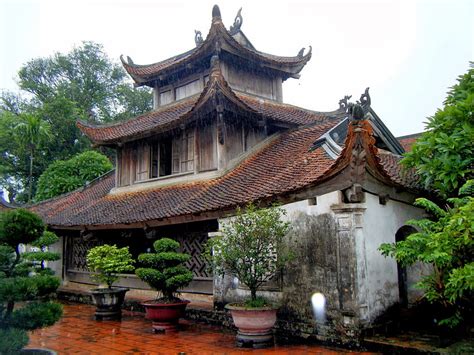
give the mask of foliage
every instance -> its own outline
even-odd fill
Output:
[[[419,232],[411,234],[406,240],[391,244],[382,244],[379,248],[384,256],[391,256],[404,265],[411,265],[418,261],[434,265],[432,274],[424,277],[418,286],[424,290],[426,299],[432,303],[441,304],[445,309],[446,316],[439,323],[453,327],[460,323],[464,314],[471,314],[474,297],[474,198],[473,190],[474,180],[469,180],[460,190],[461,197],[452,198],[447,201],[452,205],[442,209],[432,201],[422,198],[417,199],[415,205],[422,207],[435,217],[430,219],[412,220],[408,223],[418,228]]]
[[[26,244],[30,243],[42,235],[45,228],[41,218],[35,214],[25,209],[14,209],[14,210],[3,212],[0,216],[0,244],[6,245],[15,248],[21,243]]]
[[[110,60],[100,44],[89,42],[83,42],[81,46],[75,48],[67,54],[57,53],[51,57],[33,59],[19,70],[19,84],[22,89],[32,94],[41,102],[47,102],[58,95],[75,102],[80,111],[87,117],[99,122],[110,121],[117,115],[124,113],[121,107],[132,101],[132,115],[145,112],[151,109],[151,93],[140,90],[132,90],[130,85],[126,81],[127,76],[122,67]],[[144,106],[136,107],[137,103]]]
[[[40,273],[47,274],[53,274],[52,270],[46,266],[46,261],[56,261],[60,259],[60,254],[56,252],[52,252],[48,250],[48,247],[59,241],[59,239],[55,233],[49,231],[45,231],[42,236],[30,244],[38,250],[23,253],[22,255],[25,260],[29,261],[31,266],[35,268],[35,271]]]
[[[92,277],[98,282],[107,284],[108,288],[111,288],[113,283],[119,279],[118,274],[134,270],[133,264],[134,262],[130,253],[128,247],[119,248],[115,245],[106,245],[96,246],[88,251],[86,260],[89,270],[95,273]]]
[[[470,63],[472,68],[458,78],[458,83],[451,89],[445,102],[444,108],[428,119],[427,130],[414,144],[411,152],[406,153],[403,164],[416,170],[426,188],[435,191],[443,198],[456,196],[459,188],[468,180],[474,178],[474,63]]]
[[[289,223],[281,220],[285,212],[280,208],[276,207],[261,209],[250,203],[245,210],[239,208],[235,217],[223,227],[221,236],[214,237],[208,241],[207,250],[207,257],[216,272],[223,274],[227,272],[237,276],[239,280],[250,289],[252,302],[257,299],[257,291],[262,284],[269,280],[293,258],[293,254],[285,248],[284,239],[289,229]]]
[[[0,92],[0,153],[0,186],[9,192],[10,201],[24,202],[28,200],[29,181],[31,184],[31,195],[34,195],[36,182],[41,173],[54,161],[68,159],[78,153],[82,152],[90,146],[90,142],[79,130],[75,123],[79,119],[95,123],[115,121],[125,119],[150,111],[152,107],[152,95],[148,88],[134,89],[122,66],[109,59],[100,44],[85,42],[68,53],[57,53],[50,57],[33,59],[20,69],[18,83],[22,90],[19,94],[5,91]],[[34,117],[49,127],[49,137],[35,146],[33,165],[31,170],[31,152],[24,148],[31,142],[15,128],[23,121],[23,117]]]
[[[406,266],[419,261],[434,265],[432,274],[424,277],[418,285],[424,290],[426,299],[433,304],[442,306],[443,312],[440,323],[453,327],[461,321],[464,313],[472,313],[472,306],[474,286],[473,236],[474,224],[473,180],[474,176],[474,97],[474,63],[470,63],[472,68],[458,78],[458,83],[451,88],[445,101],[445,106],[429,119],[427,126],[428,130],[416,141],[411,152],[406,154],[402,162],[408,167],[416,169],[421,181],[427,189],[437,192],[439,198],[444,201],[445,206],[441,207],[432,201],[425,199],[418,199],[416,205],[424,208],[433,217],[408,222],[418,228],[419,232],[412,234],[404,241],[393,244],[382,244],[380,249],[384,255],[393,257]]]
[[[27,345],[29,340],[27,333],[21,329],[11,328],[1,329],[0,327],[0,348],[2,354],[13,354],[18,353],[20,349]]]
[[[52,163],[41,175],[38,180],[37,192],[35,196],[35,201],[40,201],[60,195],[64,193],[72,191],[80,187],[111,170],[113,167],[108,158],[104,155],[95,151],[85,151],[68,160],[64,161],[59,160]]]
[[[0,353],[14,353],[19,351],[28,341],[27,331],[51,325],[61,317],[62,309],[60,305],[50,302],[49,299],[59,286],[59,279],[51,275],[34,273],[32,269],[25,268],[25,264],[19,249],[20,244],[26,244],[30,243],[38,245],[53,239],[51,235],[43,233],[45,227],[40,218],[30,211],[19,209],[0,213]]]
[[[190,255],[178,251],[180,246],[178,242],[168,238],[163,238],[155,241],[153,245],[156,253],[145,253],[139,255],[138,260],[144,267],[135,269],[136,275],[142,280],[150,285],[154,289],[162,293],[162,297],[159,301],[172,302],[179,299],[175,296],[178,289],[187,285],[193,280],[193,273],[183,264],[190,259]]]

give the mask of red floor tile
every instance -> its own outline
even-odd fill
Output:
[[[142,313],[124,311],[122,321],[94,321],[94,306],[78,304],[64,304],[64,317],[57,323],[51,327],[35,331],[30,333],[30,343],[28,347],[38,347],[49,348],[56,351],[60,354],[105,354],[109,355],[128,354],[151,354],[176,355],[180,354],[220,355],[279,354],[297,355],[302,354],[331,354],[346,353],[349,351],[331,349],[319,346],[296,345],[292,346],[277,346],[273,348],[262,350],[242,349],[236,348],[234,334],[226,329],[186,321],[181,332],[173,334],[154,334],[151,329],[151,322],[145,319]]]

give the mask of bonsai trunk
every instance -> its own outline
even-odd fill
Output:
[[[257,291],[256,288],[250,288],[251,294],[251,300],[254,301],[255,301],[257,297],[256,294]]]
[[[164,290],[163,292],[163,296],[165,299],[170,301],[174,299],[173,292],[169,291],[165,292]]]
[[[33,163],[34,159],[33,150],[31,150],[30,155],[29,175],[29,179],[28,198],[28,202],[30,202],[32,197],[33,172]]]

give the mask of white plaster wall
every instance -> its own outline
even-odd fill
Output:
[[[59,253],[60,257],[59,261],[48,262],[48,267],[49,267],[55,272],[55,276],[59,277],[62,281],[62,266],[65,262],[63,259],[64,255],[63,254],[63,239],[64,237],[59,236],[59,241],[52,245],[48,246],[49,251]]]
[[[295,219],[298,214],[304,213],[308,215],[317,215],[325,213],[332,213],[331,206],[332,205],[341,203],[341,194],[338,190],[321,196],[315,196],[316,200],[316,205],[311,204],[314,203],[307,199],[287,204],[281,206],[286,212],[285,220],[290,221]],[[250,296],[250,292],[246,289],[240,286],[238,279],[228,277],[214,276],[214,298],[220,301],[224,298],[230,297],[234,300],[242,300],[247,298]],[[271,301],[278,303],[282,297],[282,293],[277,290],[271,290],[267,291],[263,290],[258,293]],[[233,217],[218,219],[219,229],[226,225]],[[212,237],[214,233],[210,233],[210,237]]]
[[[309,215],[317,215],[325,213],[332,213],[331,206],[332,205],[341,203],[341,197],[339,191],[335,191],[327,194],[316,197],[317,201],[316,205],[310,205],[308,200],[304,200],[296,202],[283,205],[282,208],[286,211],[288,220],[292,220],[292,216],[299,213],[303,212]]]
[[[363,234],[355,237],[355,244],[357,259],[357,274],[358,300],[360,308],[360,316],[362,320],[371,321],[389,306],[399,301],[398,275],[396,261],[392,258],[383,256],[377,248],[383,243],[395,243],[395,235],[398,229],[406,224],[406,220],[423,217],[423,210],[408,204],[389,199],[386,205],[380,204],[378,196],[366,193],[366,209],[363,215],[362,226]],[[411,275],[410,280],[416,279]]]

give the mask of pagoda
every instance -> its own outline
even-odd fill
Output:
[[[240,9],[230,29],[224,26],[219,8],[214,5],[210,29],[205,39],[199,31],[195,32],[195,48],[166,60],[146,65],[135,64],[132,59],[121,57],[123,65],[137,86],[147,86],[153,89],[154,110],[129,120],[105,125],[94,125],[81,121],[76,124],[95,146],[109,147],[117,152],[114,170],[76,191],[34,205],[30,208],[40,214],[51,229],[61,236],[64,253],[63,276],[70,283],[93,284],[84,261],[88,248],[105,243],[129,246],[134,256],[151,249],[154,239],[164,236],[178,240],[192,258],[188,263],[194,274],[194,281],[183,291],[212,296],[216,312],[206,316],[219,318],[221,305],[240,298],[248,291],[232,284],[231,279],[210,274],[202,254],[204,245],[237,209],[252,202],[265,206],[278,202],[287,210],[293,229],[297,259],[280,279],[272,281],[267,290],[270,296],[284,304],[280,327],[286,332],[333,341],[357,341],[360,331],[391,305],[403,300],[412,300],[417,296],[407,285],[406,271],[393,260],[384,258],[377,249],[382,242],[391,242],[398,238],[406,220],[419,216],[423,212],[410,205],[422,192],[414,172],[402,170],[399,163],[403,149],[371,107],[368,88],[355,103],[346,95],[332,112],[318,112],[283,103],[282,83],[289,78],[297,79],[311,57],[311,50],[302,49],[296,56],[282,57],[257,51],[241,29],[243,21]],[[320,326],[314,322],[309,300],[315,291],[326,294],[328,323]],[[135,276],[129,275],[120,281],[121,285],[136,288],[147,288]],[[411,270],[410,280],[416,279],[416,270]]]

